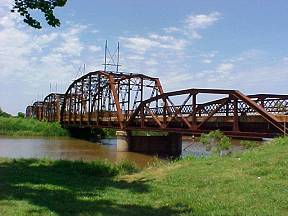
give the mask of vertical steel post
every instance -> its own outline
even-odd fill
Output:
[[[141,98],[140,99],[142,104],[143,100],[143,92],[144,94],[143,89],[144,91],[143,87],[143,84],[144,80],[143,82],[143,77],[141,77]]]
[[[80,107],[80,125],[82,125],[83,117],[83,104],[84,92],[83,94],[84,90],[84,79],[82,79],[81,86],[81,92],[80,96],[81,94]]]
[[[229,108],[230,98],[229,96],[226,106],[226,117],[230,116],[229,115],[229,110],[230,112]]]
[[[197,93],[194,93],[192,97],[192,125],[193,129],[196,129],[197,123],[196,114],[197,98]]]
[[[92,75],[89,76],[89,77],[88,96],[88,124],[90,127],[91,123],[91,109],[92,111],[91,106],[91,77]]]
[[[131,77],[129,77],[128,82],[128,103],[127,107],[128,111],[127,109],[127,115],[126,119],[128,120],[128,119],[130,115],[130,102],[131,92],[130,94],[131,88]]]
[[[109,92],[108,95],[108,104],[109,118],[109,123],[107,124],[111,125],[112,121],[112,117],[113,113],[112,108],[111,104],[112,106],[111,97],[111,90],[109,87],[108,92]]]
[[[70,89],[69,105],[69,116],[68,123],[69,125],[72,119],[72,89]]]
[[[234,98],[233,103],[233,131],[239,131],[239,124],[238,109],[238,100],[235,96]]]
[[[163,106],[163,123],[166,128],[167,118],[167,100],[166,99],[162,101],[164,102]]]
[[[144,128],[144,123],[145,119],[143,118],[145,118],[144,113],[144,108],[142,105],[141,110],[141,128]],[[141,77],[141,93],[140,98],[141,96],[140,101],[141,99],[140,105],[143,101],[143,77]]]
[[[74,97],[74,124],[75,124],[77,117],[77,110],[76,112],[77,108],[77,101],[78,103],[77,98],[77,87],[78,87],[76,82],[75,86]]]
[[[110,88],[111,86],[111,91],[113,96],[114,102],[116,106],[117,112],[117,116],[119,124],[121,129],[123,128],[123,115],[121,111],[121,107],[120,105],[118,96],[117,91],[115,87],[115,82],[113,76],[110,74],[108,78],[109,78]]]

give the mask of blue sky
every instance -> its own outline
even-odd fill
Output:
[[[288,0],[267,1],[253,0],[232,1],[228,0],[183,0],[179,1],[149,0],[144,1],[128,0],[85,1],[69,0],[66,7],[57,10],[56,14],[62,21],[61,27],[55,29],[44,24],[41,31],[27,27],[17,15],[9,13],[9,8],[12,4],[12,0],[0,0],[0,106],[3,110],[15,114],[19,111],[25,111],[26,106],[36,100],[40,100],[50,92],[50,82],[54,91],[58,91],[64,92],[73,79],[80,76],[79,67],[86,63],[86,72],[103,68],[104,45],[106,38],[112,51],[116,46],[116,42],[120,41],[122,70],[128,72],[143,73],[160,78],[165,91],[195,87],[237,89],[247,94],[258,93],[273,93],[288,94],[288,45],[287,40]]]

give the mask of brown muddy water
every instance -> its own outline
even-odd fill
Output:
[[[81,160],[88,161],[100,159],[106,159],[113,162],[119,162],[125,160],[131,161],[139,167],[144,167],[158,160],[160,160],[154,156],[131,152],[116,152],[116,139],[104,139],[97,143],[71,138],[29,138],[0,136],[0,157],[15,158],[45,158],[54,159],[77,160]],[[212,152],[206,151],[205,146],[196,142],[192,139],[183,138],[182,145],[182,156],[192,155],[197,157],[202,156],[208,156]],[[237,144],[241,141],[233,140],[233,144],[232,151],[242,151],[243,148]]]
[[[100,159],[106,159],[113,162],[119,162],[125,160],[131,161],[135,163],[138,167],[143,167],[151,163],[155,162],[158,158],[152,156],[131,152],[116,152],[116,139],[105,139],[100,142],[102,143],[96,143],[78,139],[70,138],[32,138],[14,137],[0,136],[0,157],[13,158],[45,158],[54,159],[73,160],[77,160],[90,161]]]

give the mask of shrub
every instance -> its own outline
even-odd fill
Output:
[[[25,114],[22,112],[18,112],[17,117],[20,118],[25,118]]]
[[[212,131],[207,134],[201,134],[200,141],[202,143],[205,145],[207,150],[211,150],[212,148],[212,147],[216,145],[216,149],[217,153],[219,153],[224,150],[229,150],[229,149],[231,145],[231,139],[228,137],[224,135],[224,133],[218,130],[214,131]]]
[[[243,140],[239,143],[246,149],[250,149],[253,148],[257,146],[257,143],[253,141]]]
[[[116,135],[116,130],[115,129],[107,128],[103,128],[101,134],[101,136],[108,138],[115,137]]]
[[[229,149],[231,146],[231,139],[228,137],[224,135],[225,136],[221,137],[220,141],[218,143],[217,148],[217,152],[219,152],[223,150],[229,150]]]

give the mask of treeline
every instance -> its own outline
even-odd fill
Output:
[[[6,117],[0,116],[0,135],[17,136],[44,136],[48,137],[55,136],[67,136],[69,135],[67,130],[63,129],[59,123],[57,123],[41,122],[35,119],[30,119],[18,117]]]
[[[68,136],[69,134],[67,130],[63,129],[59,123],[55,123],[41,122],[35,119],[29,118],[25,118],[25,117],[24,113],[20,112],[18,112],[17,116],[13,116],[9,113],[5,112],[0,108],[0,135],[17,136],[45,136],[49,137],[54,136]]]
[[[8,113],[3,111],[0,106],[0,117],[14,117],[12,115]],[[17,116],[16,117],[24,118],[25,116],[26,115],[22,112],[18,112]]]
[[[4,112],[1,108],[0,106],[0,117],[11,117],[12,115],[6,112]]]

